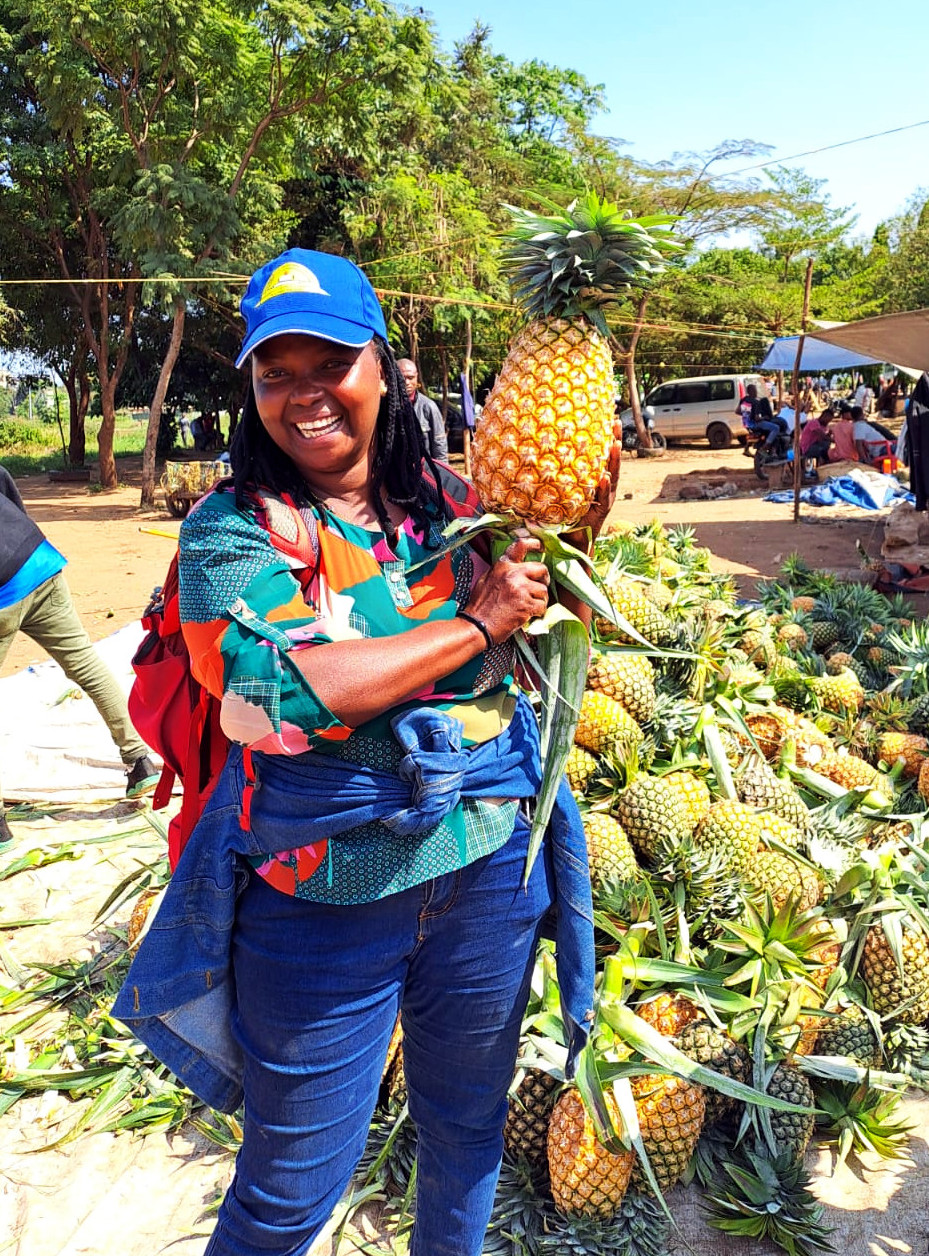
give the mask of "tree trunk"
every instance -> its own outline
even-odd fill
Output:
[[[143,456],[141,500],[140,504],[144,509],[154,507],[157,438],[165,399],[173,370],[182,344],[186,315],[186,303],[181,296],[174,301],[174,316],[171,336],[168,348],[162,363],[156,388],[151,402]]]
[[[103,416],[97,439],[98,443],[99,474],[101,486],[106,489],[114,489],[119,485],[114,454],[116,376],[111,375],[106,382],[100,380],[100,391],[101,407]]]
[[[633,420],[640,444],[643,448],[651,448],[651,437],[642,414],[635,368],[635,356],[634,351],[626,355],[624,365],[628,385],[630,392],[630,405],[632,410]]]
[[[90,396],[90,384],[85,370],[72,360],[67,373],[63,378],[69,405],[69,426],[68,459],[71,468],[79,468],[84,466],[86,451],[86,441],[85,422]]]
[[[652,449],[652,442],[649,430],[641,411],[635,367],[635,357],[637,346],[643,327],[649,294],[645,292],[640,296],[636,312],[635,324],[629,341],[626,371],[631,393],[631,403],[636,430],[642,447]]]

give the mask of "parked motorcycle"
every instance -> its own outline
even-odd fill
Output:
[[[794,458],[792,433],[779,432],[771,446],[766,443],[766,434],[758,432],[751,432],[746,435],[746,452],[752,451],[753,465],[757,478],[768,484],[771,471],[779,467],[782,469],[782,478],[791,478]],[[814,458],[803,458],[801,470],[804,480],[809,481],[817,478]]]
[[[639,435],[630,413],[629,417],[622,416],[622,434],[621,443],[624,451],[631,452],[638,450],[641,446]],[[642,416],[650,435],[653,448],[667,449],[667,441],[663,434],[656,429],[654,421],[654,410],[647,406],[642,411]]]

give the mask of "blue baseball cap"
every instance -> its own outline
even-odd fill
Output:
[[[387,340],[387,332],[382,310],[370,281],[355,264],[338,255],[292,248],[257,270],[250,280],[240,307],[245,323],[245,337],[235,366],[241,367],[253,350],[270,338],[291,333],[311,335],[340,344],[356,347],[365,346],[376,334]]]

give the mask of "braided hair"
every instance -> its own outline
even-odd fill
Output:
[[[375,336],[373,342],[386,386],[376,423],[372,479],[373,502],[378,521],[391,546],[396,545],[396,531],[388,516],[382,493],[384,488],[389,501],[408,510],[418,528],[428,540],[432,532],[431,521],[444,525],[450,518],[443,495],[439,470],[426,448],[421,428],[390,348],[381,337]],[[230,447],[236,505],[241,509],[247,506],[250,492],[259,487],[290,495],[298,505],[310,505],[324,511],[294,463],[267,434],[259,415],[251,379],[245,404]],[[431,471],[434,487],[422,476],[424,459]]]

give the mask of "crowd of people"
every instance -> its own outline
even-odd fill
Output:
[[[746,430],[758,436],[769,448],[782,436],[792,435],[799,414],[801,453],[804,459],[818,466],[843,462],[856,462],[885,469],[905,460],[904,441],[879,419],[896,417],[901,398],[905,396],[905,386],[895,375],[880,379],[877,394],[863,378],[828,380],[824,377],[806,379],[798,397],[788,393],[776,411],[771,399],[775,392],[773,381],[764,381],[771,395],[762,394],[754,384],[749,385],[737,408]]]

